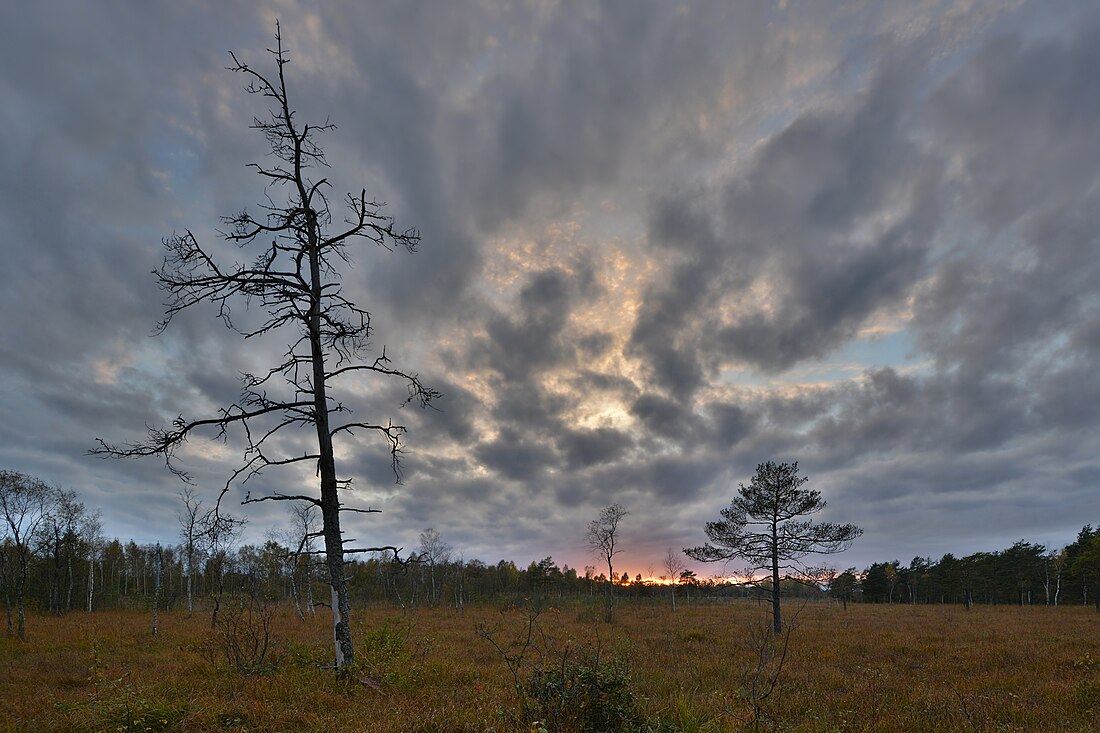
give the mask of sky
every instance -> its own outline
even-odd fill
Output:
[[[859,524],[866,532],[835,566],[1002,549],[1021,539],[1060,548],[1100,514],[1100,5],[1090,1],[712,2],[292,2],[84,3],[46,1],[0,4],[0,465],[78,491],[112,537],[175,541],[183,486],[158,459],[106,460],[86,455],[98,438],[125,444],[180,414],[201,418],[238,397],[240,373],[272,364],[289,335],[246,341],[221,325],[213,308],[190,311],[154,337],[165,299],[150,272],[162,262],[162,239],[187,229],[226,259],[243,256],[218,239],[219,218],[263,203],[264,184],[246,164],[265,161],[265,141],[248,124],[267,109],[227,67],[231,58],[268,70],[276,18],[282,23],[290,99],[303,121],[337,124],[323,139],[335,192],[368,190],[399,223],[422,233],[417,254],[360,246],[343,272],[346,292],[374,315],[374,347],[445,394],[435,411],[402,406],[402,384],[364,380],[345,395],[358,417],[408,426],[401,484],[395,482],[384,446],[367,434],[337,444],[338,471],[354,481],[345,502],[384,511],[347,518],[348,534],[361,542],[415,547],[419,532],[433,526],[464,558],[598,565],[583,543],[586,524],[610,503],[626,506],[617,565],[633,574],[658,572],[666,547],[694,546],[761,461],[795,461],[829,503],[819,519]],[[290,520],[281,502],[236,506],[244,493],[310,490],[313,473],[270,470],[226,496],[255,539]],[[196,437],[179,456],[208,505],[241,458],[233,435],[225,444]]]

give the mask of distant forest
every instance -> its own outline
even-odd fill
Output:
[[[262,545],[236,543],[233,528],[212,534],[201,504],[188,495],[180,506],[180,542],[173,544],[140,544],[101,537],[97,513],[89,512],[74,492],[53,489],[43,492],[41,505],[13,515],[13,506],[0,506],[5,513],[0,562],[0,579],[10,632],[19,589],[23,587],[27,610],[60,614],[74,610],[127,609],[216,609],[224,597],[244,594],[270,602],[291,602],[303,616],[329,600],[323,567],[308,535],[315,531],[309,514],[299,514],[284,531],[272,533]],[[826,573],[819,585],[785,580],[784,590],[793,596],[868,603],[1068,605],[1095,604],[1100,611],[1100,530],[1086,524],[1074,541],[1058,551],[1022,540],[998,552],[981,552],[960,558],[948,553],[938,560],[918,557],[904,565],[895,560]],[[509,560],[490,565],[456,552],[435,529],[425,530],[407,556],[399,559],[389,550],[347,559],[351,599],[358,603],[385,603],[403,607],[507,603],[524,599],[579,599],[604,593],[608,578],[593,565],[580,569],[558,565],[550,556],[521,568]],[[674,593],[679,603],[755,595],[754,585],[719,577],[701,577],[686,569],[674,578],[622,574],[615,578],[615,596],[668,602]]]

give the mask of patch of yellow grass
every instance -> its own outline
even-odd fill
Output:
[[[516,702],[511,676],[499,656],[475,631],[476,623],[499,624],[501,636],[519,633],[522,617],[489,609],[397,611],[359,608],[355,617],[357,653],[373,685],[336,681],[332,672],[317,669],[330,658],[330,632],[325,614],[303,623],[287,609],[278,613],[272,634],[283,643],[283,661],[269,674],[245,675],[211,664],[201,649],[210,632],[208,616],[161,613],[159,638],[151,637],[151,615],[139,612],[110,612],[29,619],[29,641],[0,636],[0,729],[15,731],[275,731],[378,732],[530,731],[507,722]],[[808,604],[799,612],[777,692],[764,703],[764,710],[781,729],[803,731],[1092,731],[1100,728],[1100,614],[1081,608],[1012,607],[890,606]],[[612,625],[592,621],[600,615],[572,605],[543,613],[538,622],[551,638],[623,657],[631,664],[634,688],[656,730],[738,731],[748,711],[744,690],[759,657],[747,633],[749,626],[767,622],[767,609],[747,602],[669,607],[622,603]],[[365,643],[372,629],[398,630],[406,645],[398,656]]]

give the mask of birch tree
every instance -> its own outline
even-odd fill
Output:
[[[452,548],[442,538],[438,531],[433,528],[429,527],[419,535],[419,553],[420,561],[427,564],[429,571],[431,596],[430,601],[433,606],[438,605],[437,569],[440,565],[444,565],[449,561]]]
[[[614,602],[614,591],[615,577],[613,567],[613,557],[621,552],[619,544],[619,526],[622,521],[630,512],[620,504],[616,503],[603,509],[598,517],[590,522],[586,535],[586,543],[592,553],[605,561],[608,567],[608,589],[606,617],[609,622],[612,618]]]
[[[183,545],[185,572],[185,586],[187,606],[187,612],[189,619],[193,614],[193,588],[194,566],[199,543],[202,520],[201,512],[202,506],[201,500],[196,497],[192,488],[188,487],[179,494],[183,504],[183,510],[178,516],[180,527],[180,535]]]
[[[88,573],[86,593],[86,610],[89,614],[93,609],[95,586],[95,568],[97,559],[102,557],[104,542],[99,512],[97,511],[91,515],[84,525],[87,544],[87,553]]]
[[[50,487],[37,478],[10,471],[0,471],[0,516],[5,526],[5,533],[14,551],[15,566],[13,570],[17,619],[17,632],[21,640],[26,638],[26,617],[25,598],[29,565],[34,552],[34,545],[38,531],[47,515],[51,493]]]
[[[672,607],[674,612],[676,609],[676,586],[679,580],[679,574],[684,568],[684,564],[679,553],[669,546],[666,550],[666,554],[662,562],[662,569],[667,570],[671,593]]]
[[[166,329],[177,315],[201,304],[213,304],[224,323],[247,339],[283,336],[288,346],[281,359],[261,373],[244,375],[240,398],[210,417],[177,417],[169,427],[152,430],[145,441],[117,446],[100,441],[95,453],[114,457],[162,456],[171,470],[186,479],[186,472],[173,460],[177,450],[196,434],[211,430],[216,438],[238,437],[243,443],[243,460],[224,485],[223,492],[268,468],[308,465],[318,480],[317,493],[246,495],[243,502],[296,501],[318,507],[331,600],[336,669],[341,670],[355,664],[344,556],[352,552],[379,551],[382,547],[346,547],[341,529],[341,513],[349,511],[372,513],[374,509],[347,506],[342,499],[352,480],[336,466],[334,442],[364,433],[377,435],[388,450],[397,480],[405,426],[389,421],[352,416],[351,404],[370,378],[397,379],[408,388],[405,402],[427,407],[441,394],[421,383],[417,375],[394,366],[384,347],[371,358],[372,315],[347,297],[340,269],[349,263],[353,243],[414,252],[420,240],[416,229],[398,229],[379,201],[362,189],[345,197],[341,222],[330,207],[331,184],[322,173],[328,164],[319,139],[336,127],[330,122],[315,124],[303,121],[293,107],[285,72],[290,61],[277,23],[272,72],[262,72],[232,56],[231,70],[247,79],[246,90],[271,104],[269,113],[251,123],[267,140],[272,157],[251,167],[266,186],[259,216],[244,211],[223,219],[226,241],[252,253],[252,261],[226,264],[190,230],[167,238],[165,262],[154,274],[167,295],[166,311],[158,329]],[[250,305],[262,312],[259,322],[246,326],[234,318],[233,307]],[[308,434],[311,448],[290,454],[279,449],[296,442],[285,438],[293,430]]]

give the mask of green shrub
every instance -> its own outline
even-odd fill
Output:
[[[382,684],[390,687],[407,688],[413,686],[420,680],[424,658],[427,653],[427,642],[413,639],[412,625],[407,619],[386,619],[383,623],[374,626],[363,635],[357,650],[357,666],[355,677],[369,685]]]
[[[534,713],[549,731],[590,731],[594,733],[608,733],[636,730],[644,720],[634,692],[627,663],[620,659],[609,661],[592,658],[583,660],[563,660],[557,664],[535,669],[525,683],[524,692],[528,699],[529,710]]]

